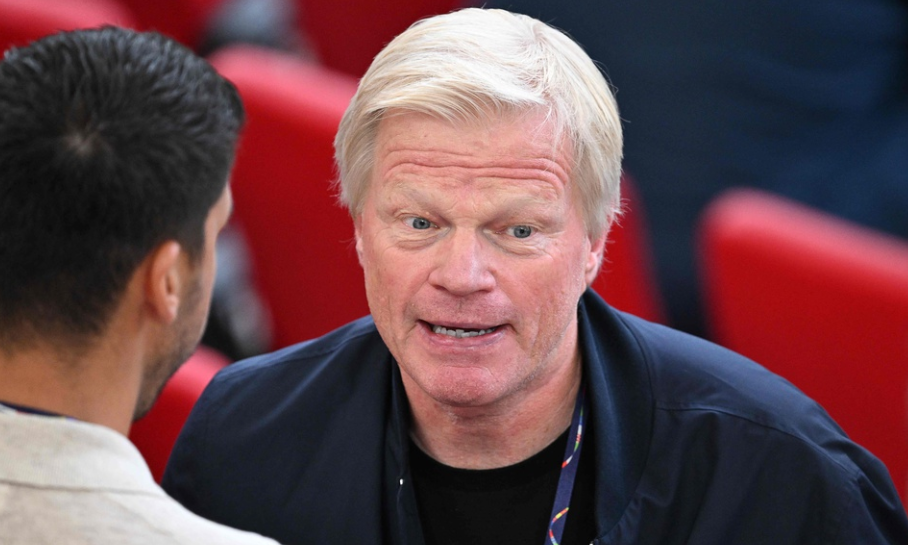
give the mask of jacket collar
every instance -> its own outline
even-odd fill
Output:
[[[653,415],[652,391],[642,349],[618,312],[611,308],[593,290],[587,290],[578,304],[578,335],[591,409],[592,441],[597,479],[595,490],[595,507],[598,535],[605,535],[615,526],[626,509],[642,476],[649,448]],[[385,499],[397,508],[386,512],[393,542],[413,544],[422,543],[417,507],[409,473],[409,409],[398,366],[389,353],[387,359],[392,380],[390,413],[386,434]]]
[[[126,437],[106,427],[65,418],[17,413],[3,406],[0,410],[0,435],[3,439],[0,449],[0,481],[13,482],[28,486],[86,490],[103,490],[136,493],[149,493],[163,496],[163,492],[156,485],[142,456]]]
[[[591,407],[591,425],[597,478],[595,489],[595,507],[598,535],[605,535],[617,524],[630,502],[643,474],[650,444],[654,414],[651,383],[646,369],[644,352],[620,314],[605,303],[600,296],[588,289],[578,305],[578,335]]]

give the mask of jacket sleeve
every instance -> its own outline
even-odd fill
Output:
[[[172,497],[189,510],[208,519],[212,518],[211,514],[204,511],[206,503],[203,499],[207,491],[204,477],[206,456],[204,439],[208,418],[208,409],[213,397],[212,386],[209,387],[195,405],[181,431],[169,457],[162,481],[162,488]]]
[[[852,504],[846,510],[847,515],[841,522],[842,526],[835,542],[838,545],[846,545],[856,543],[871,545],[899,545],[908,543],[908,524],[904,507],[892,486],[888,473],[883,470],[883,474],[863,473],[852,483],[853,492],[849,495]]]

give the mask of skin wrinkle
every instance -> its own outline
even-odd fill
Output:
[[[518,144],[497,157],[514,159],[527,165],[509,165],[508,168],[537,170],[553,174],[559,179],[570,180],[569,174],[573,161],[570,143],[562,137],[553,137],[553,132],[562,133],[553,130],[554,122],[551,112],[541,108],[532,108],[527,111],[514,112],[501,118],[513,123],[532,125],[526,131],[527,141],[549,140],[549,146],[543,158],[536,155],[527,156],[527,149]],[[485,164],[485,159],[478,157],[472,152],[460,152],[449,147],[434,145],[427,133],[417,135],[393,135],[400,137],[401,142],[390,144],[384,152],[390,170],[398,164],[397,156],[403,153],[408,155],[406,162],[419,166],[447,166],[451,164],[471,166]],[[463,124],[466,129],[476,131],[485,131],[482,147],[488,149],[497,140],[494,135],[488,134],[489,124],[486,119],[470,119]],[[497,171],[496,175],[504,177],[518,177],[520,176]],[[391,112],[388,118],[407,114],[399,112]],[[389,173],[380,173],[381,178],[387,179]],[[432,157],[432,152],[440,153],[442,157]],[[497,117],[489,112],[490,119]],[[450,122],[450,126],[456,126],[455,122]],[[502,171],[507,169],[496,169]]]
[[[403,147],[398,150],[389,152],[386,159],[389,163],[388,171],[392,170],[402,164],[424,167],[439,168],[452,166],[458,168],[464,167],[473,168],[487,168],[482,161],[469,154],[463,154],[437,149],[427,149],[421,152],[416,152]],[[498,171],[491,175],[503,177],[520,178],[523,173],[513,170],[520,169],[549,173],[559,178],[567,178],[567,166],[556,160],[548,158],[515,158],[503,155],[497,158],[512,160],[517,164],[506,167],[491,167]],[[390,174],[386,171],[380,174],[384,179]]]

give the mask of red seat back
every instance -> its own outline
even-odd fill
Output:
[[[200,346],[193,355],[174,375],[165,386],[152,409],[141,419],[132,426],[129,437],[145,458],[156,481],[160,482],[172,448],[196,401],[215,374],[230,362],[216,351]]]
[[[135,19],[130,11],[114,0],[0,0],[0,53],[12,46],[22,46],[44,36],[61,31],[95,27],[106,24],[135,28]]]
[[[140,30],[154,30],[173,38],[191,48],[195,48],[198,44],[216,10],[226,0],[118,0],[134,13]]]
[[[220,72],[238,86],[247,110],[248,122],[241,141],[232,182],[235,206],[235,219],[249,242],[256,283],[273,317],[274,348],[318,336],[368,313],[363,277],[354,249],[352,220],[346,210],[337,204],[331,184],[336,175],[333,160],[333,141],[340,119],[356,88],[356,79],[279,53],[257,48],[238,46],[224,49],[212,56],[211,61]]]
[[[631,179],[626,176],[622,180],[622,193],[625,206],[625,213],[611,229],[600,274],[593,283],[592,288],[615,307],[646,319],[662,323],[665,323],[665,311],[654,271],[649,240],[645,227],[641,200],[637,194]]]
[[[774,196],[749,190],[735,190],[720,197],[706,210],[701,227],[701,255],[710,323],[717,341],[757,361],[786,378],[821,404],[855,441],[869,449],[887,465],[905,500],[908,477],[908,417],[905,398],[908,391],[908,242],[877,233]]]
[[[372,0],[346,0],[342,1],[296,0],[300,17],[300,27],[309,39],[318,57],[324,65],[357,77],[362,76],[374,58],[386,44],[415,21],[428,16],[447,12],[464,4],[461,0],[395,0],[391,2],[380,2]]]

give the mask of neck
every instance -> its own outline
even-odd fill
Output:
[[[128,434],[137,397],[140,377],[131,377],[123,371],[128,367],[122,359],[125,355],[108,346],[96,346],[74,356],[55,347],[37,346],[8,354],[0,352],[0,401],[29,407],[109,427],[123,434]]]
[[[527,459],[541,451],[559,437],[570,425],[581,380],[581,366],[578,356],[569,368],[538,389],[510,399],[493,407],[449,407],[437,403],[415,404],[411,401],[413,420],[411,435],[415,443],[432,458],[449,466],[467,469],[489,469],[509,466]]]

